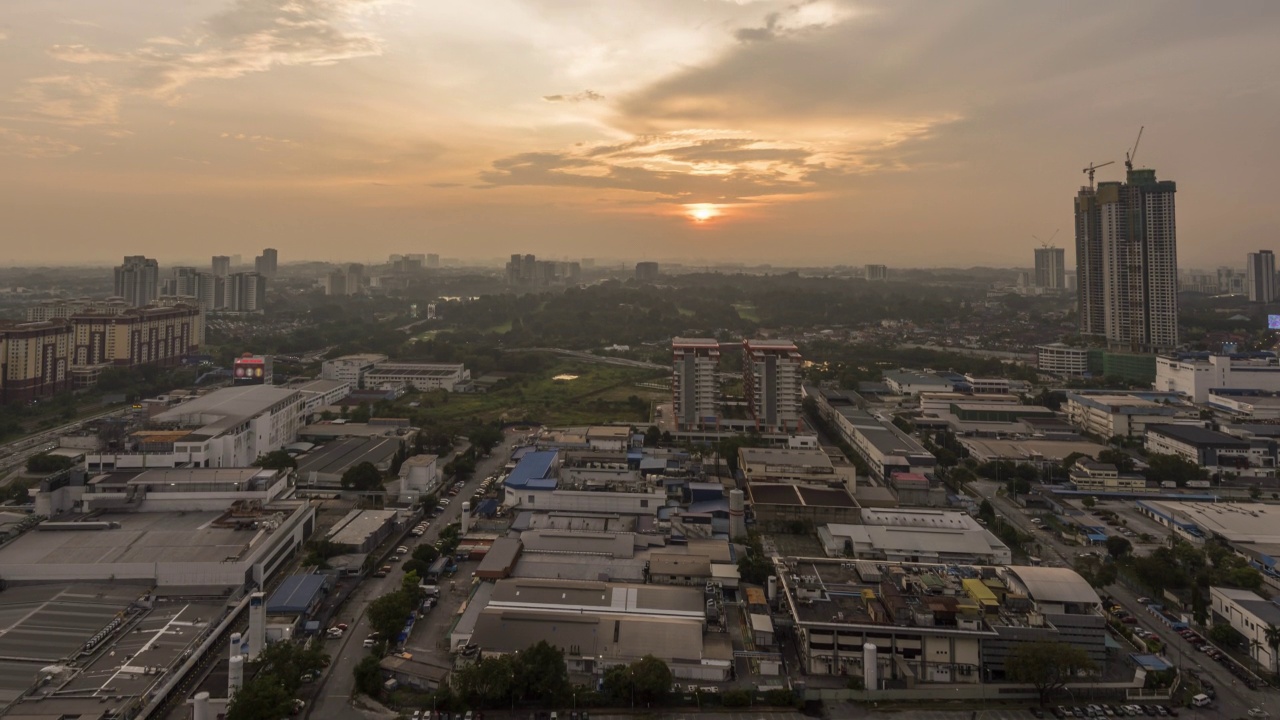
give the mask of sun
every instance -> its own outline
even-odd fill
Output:
[[[700,224],[721,216],[722,213],[719,207],[710,203],[696,203],[684,205],[687,216],[696,223]]]

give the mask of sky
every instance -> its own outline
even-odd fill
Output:
[[[1073,265],[1072,200],[1090,163],[1116,162],[1097,171],[1098,181],[1122,179],[1125,154],[1145,126],[1134,161],[1177,183],[1180,267],[1244,266],[1244,253],[1280,244],[1274,169],[1280,161],[1280,2],[1257,1],[723,0],[5,0],[0,17],[0,262],[10,264],[117,262],[128,253],[170,261],[279,248],[281,260],[376,260],[407,251],[486,260],[518,252],[550,258],[621,258],[816,266],[871,263],[918,267],[1027,266],[1042,241],[1065,247]]]

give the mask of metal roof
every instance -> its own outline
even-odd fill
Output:
[[[268,614],[302,614],[311,609],[326,587],[326,576],[311,574],[309,575],[294,575],[284,579],[278,588],[269,598],[266,609]]]
[[[1100,604],[1101,600],[1092,586],[1073,570],[1069,568],[1017,566],[1008,568],[1026,587],[1029,594],[1036,602],[1091,604]]]

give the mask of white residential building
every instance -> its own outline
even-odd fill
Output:
[[[1078,377],[1083,376],[1089,372],[1088,359],[1088,350],[1084,348],[1074,348],[1061,343],[1051,343],[1036,346],[1037,367],[1040,371],[1057,375],[1071,377]]]
[[[1275,670],[1276,659],[1265,635],[1269,626],[1280,626],[1280,607],[1249,590],[1221,587],[1210,587],[1210,609],[1214,618],[1222,618],[1244,637],[1251,654],[1260,667]]]
[[[673,420],[679,430],[715,428],[719,424],[720,408],[719,380],[717,376],[720,359],[720,344],[715,338],[674,338],[672,342],[673,362],[672,388],[673,396]]]
[[[795,343],[787,340],[749,340],[743,342],[744,355],[743,360],[744,391],[749,411],[755,420],[757,430],[764,432],[794,432],[800,430],[801,389],[802,381],[801,374],[802,358]]]

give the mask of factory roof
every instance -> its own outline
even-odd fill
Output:
[[[159,468],[121,473],[113,472],[100,475],[89,481],[90,485],[110,485],[123,483],[132,486],[157,485],[210,485],[243,484],[245,490],[250,490],[262,483],[270,483],[277,475],[279,471],[254,467],[246,468]]]
[[[811,469],[815,468],[830,471],[832,467],[831,458],[823,451],[816,448],[754,448],[744,447],[739,449],[739,456],[742,462],[748,464],[755,464],[762,463],[770,467],[778,466]]]
[[[1076,572],[1070,568],[1017,566],[1008,568],[1010,572],[1020,580],[1026,588],[1030,597],[1039,602],[1085,604],[1097,605],[1101,602],[1094,588]]]
[[[275,405],[297,396],[297,390],[260,385],[247,385],[219,389],[176,406],[158,414],[151,419],[156,423],[174,422],[193,425],[210,422],[208,418],[196,420],[195,416],[210,416],[234,419],[239,423],[268,411]]]
[[[527,609],[590,611],[613,614],[642,615],[701,618],[705,611],[702,589],[685,587],[544,579],[509,579],[496,582],[489,605]]]
[[[1079,440],[1014,439],[1002,439],[971,437],[960,437],[960,442],[967,450],[981,461],[1000,459],[1012,459],[1016,461],[1034,461],[1038,460],[1059,462],[1074,453],[1082,453],[1089,456],[1095,456],[1107,447],[1091,441]]]
[[[425,364],[403,363],[379,363],[365,374],[366,381],[383,375],[392,376],[431,377],[447,378],[456,375],[464,367],[460,364]]]
[[[546,479],[553,467],[558,457],[558,451],[534,451],[524,454],[515,467],[506,478],[505,484],[508,488],[525,487],[537,480]]]
[[[318,393],[322,394],[345,387],[350,387],[351,383],[344,380],[315,379],[293,386],[293,388],[301,392],[314,393]]]
[[[267,601],[266,611],[271,614],[303,614],[309,611],[316,603],[328,586],[328,576],[314,574],[307,575],[294,575],[284,579]]]
[[[700,661],[703,656],[703,623],[699,618],[603,617],[598,614],[535,612],[501,609],[490,606],[481,611],[471,638],[483,651],[509,653],[523,650],[544,639],[558,646],[575,649],[580,657],[636,658],[651,655],[666,660]]]
[[[252,548],[255,533],[238,532],[231,526],[221,527],[213,523],[223,516],[222,512],[149,513],[105,513],[91,518],[96,523],[116,523],[120,527],[98,530],[28,532],[0,547],[0,569],[5,565],[183,563],[215,563],[244,556]]]
[[[633,557],[635,550],[634,534],[627,532],[603,532],[571,531],[548,529],[532,529],[521,533],[521,540],[527,553],[585,553],[605,555],[616,558],[628,558]]]
[[[752,504],[842,507],[856,507],[857,503],[847,491],[841,488],[824,488],[792,485],[784,483],[756,483],[747,485]]]
[[[1248,612],[1252,614],[1264,625],[1272,625],[1280,627],[1280,607],[1273,601],[1265,600],[1252,591],[1242,589],[1222,587],[1212,587],[1211,592],[1217,593],[1231,600]]]
[[[1148,424],[1146,428],[1147,432],[1165,436],[1179,442],[1185,443],[1198,447],[1216,447],[1249,448],[1249,442],[1225,433],[1211,430],[1202,427],[1190,425],[1160,424]]]
[[[375,465],[388,461],[401,447],[400,439],[392,437],[372,437],[368,438],[351,438],[326,444],[299,458],[298,466],[296,471],[298,476],[305,479],[311,472],[332,475],[340,475],[349,469],[363,462],[369,462]]]
[[[838,547],[844,544],[840,540],[848,538],[856,552],[867,552],[892,558],[907,556],[918,558],[968,556],[975,558],[1008,559],[1009,549],[987,530],[955,527],[908,527],[881,525],[828,524],[823,528]]]
[[[393,521],[398,512],[391,510],[353,510],[331,529],[328,538],[331,542],[342,545],[361,546],[369,536],[375,533],[388,523]]]
[[[651,553],[650,558],[650,574],[662,576],[680,576],[692,578],[711,577],[711,563],[709,558],[701,555],[666,553]]]

